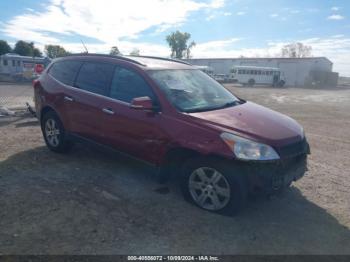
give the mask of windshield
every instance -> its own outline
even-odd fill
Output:
[[[180,111],[189,113],[213,110],[219,109],[236,105],[240,103],[240,100],[218,83],[206,74],[198,70],[152,70],[148,72],[154,81],[156,81],[159,86],[173,105]]]

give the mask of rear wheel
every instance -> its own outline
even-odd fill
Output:
[[[241,175],[235,172],[232,168],[232,166],[220,160],[208,158],[200,158],[191,160],[183,166],[182,189],[185,199],[203,209],[224,214],[236,214],[245,204],[247,196],[247,187],[245,182]]]
[[[278,87],[283,87],[285,85],[285,81],[284,80],[280,80],[278,83]]]
[[[45,142],[48,148],[52,151],[60,153],[64,153],[70,150],[72,145],[72,142],[67,139],[66,136],[66,132],[64,128],[62,123],[56,113],[52,111],[49,111],[44,115],[42,119],[41,126]]]
[[[248,81],[248,85],[252,87],[253,86],[254,86],[256,82],[255,81],[254,79],[249,79]]]

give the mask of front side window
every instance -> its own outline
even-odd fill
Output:
[[[4,59],[3,61],[3,65],[6,66],[8,65],[8,60]]]
[[[73,86],[74,81],[77,73],[82,63],[83,62],[77,61],[60,61],[53,64],[49,71],[49,74],[56,79],[61,82],[67,85]]]
[[[151,70],[147,72],[165,94],[167,98],[179,111],[188,113],[215,110],[236,105],[241,103],[241,101],[221,85],[210,77],[199,70]]]
[[[151,88],[141,76],[137,73],[128,69],[120,67],[117,67],[115,70],[111,86],[110,97],[115,99],[129,103],[131,102],[133,98],[148,96],[155,102],[155,96]]]
[[[75,86],[79,88],[93,93],[107,96],[111,79],[112,77],[115,66],[111,64],[99,63],[89,62],[85,62],[82,66],[80,70],[76,81]]]
[[[16,61],[14,60],[12,60],[12,66],[15,67],[16,65]]]

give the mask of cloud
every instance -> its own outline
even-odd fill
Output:
[[[320,9],[316,8],[309,8],[305,10],[311,13],[315,13],[320,11]]]
[[[340,34],[336,34],[338,35],[333,35],[332,38],[341,38],[345,36],[346,35]]]
[[[210,7],[215,9],[223,7],[225,3],[225,0],[212,0],[212,1],[209,5]]]
[[[271,16],[269,17],[274,18],[280,16],[276,13],[274,13],[269,15]]]
[[[154,55],[168,57],[170,54],[170,50],[167,45],[147,43],[148,42],[138,42],[138,43],[127,41],[118,41],[118,47],[121,52],[126,55],[136,48],[139,49],[142,55]],[[88,49],[90,53],[108,53],[112,45],[104,43],[102,44],[85,44]],[[59,43],[66,49],[74,53],[79,53],[84,51],[83,47],[81,43]]]
[[[300,33],[305,33],[313,31],[313,29],[311,28],[304,28],[297,31]]]
[[[144,31],[151,28],[158,27],[160,31],[165,30],[185,22],[191,12],[202,10],[218,9],[224,6],[225,0],[213,0],[205,2],[201,2],[194,0],[149,0],[145,1],[133,0],[124,1],[92,0],[51,0],[47,5],[44,11],[40,12],[31,11],[27,10],[24,14],[16,16],[5,24],[0,30],[4,32],[7,36],[17,39],[30,40],[39,43],[59,43],[60,36],[65,35],[76,34],[91,38],[96,39],[104,43],[115,44],[124,37],[132,38]]]
[[[215,15],[213,14],[206,17],[207,22],[208,21],[210,21],[214,19],[215,17]]]
[[[330,9],[333,11],[339,11],[340,8],[336,6],[335,6]]]
[[[226,16],[231,16],[233,14],[230,12],[224,12],[223,15]]]
[[[345,17],[341,15],[335,14],[331,15],[326,18],[329,20],[341,20],[345,19]]]
[[[238,12],[237,11],[236,15],[241,16],[246,14],[246,12],[242,11]]]
[[[232,38],[228,39],[220,40],[206,42],[202,43],[197,43],[197,45],[193,48],[192,53],[194,57],[226,57],[230,54],[226,53],[232,49],[233,49],[233,44],[237,42],[243,40],[240,38]]]

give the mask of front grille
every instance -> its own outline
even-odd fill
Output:
[[[278,149],[278,154],[279,152],[280,157],[284,158],[287,157],[291,157],[302,154],[306,154],[310,153],[309,145],[305,137],[304,139],[295,143],[290,144],[282,147]]]

